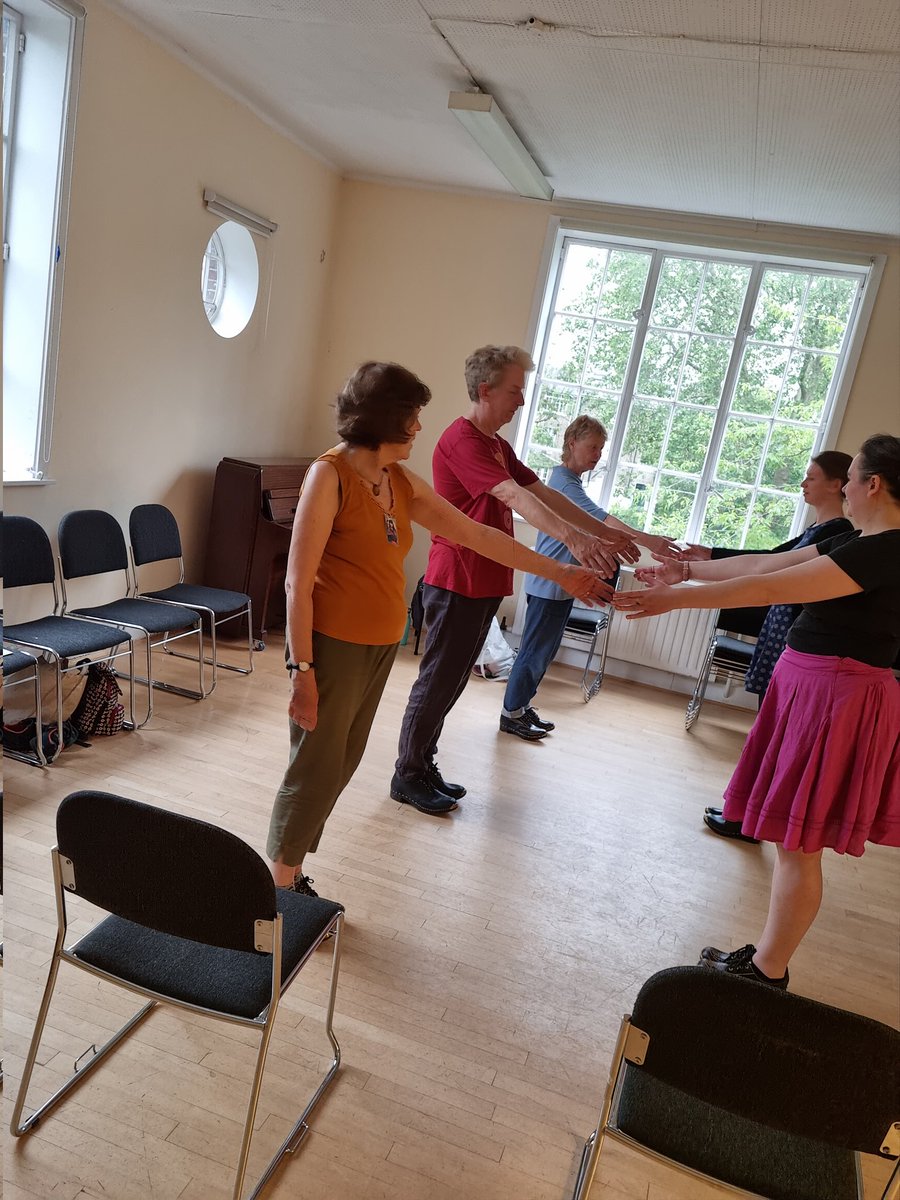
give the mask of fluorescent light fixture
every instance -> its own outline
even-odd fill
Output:
[[[265,237],[271,236],[278,228],[277,223],[258,215],[227,199],[220,194],[210,189],[204,189],[203,198],[206,208],[211,212],[226,219],[234,221],[244,226],[252,232]]]
[[[520,195],[549,201],[554,195],[552,188],[492,96],[479,92],[450,92],[448,106],[464,127],[513,187]]]

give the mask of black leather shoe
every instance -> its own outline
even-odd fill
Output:
[[[524,714],[514,718],[501,715],[499,726],[500,731],[513,734],[525,740],[532,741],[541,740],[547,736],[547,730],[534,725],[529,720]]]
[[[723,814],[723,809],[720,807],[711,806],[707,806],[704,811],[707,815],[708,814],[721,817]]]
[[[523,715],[532,725],[544,730],[549,733],[555,729],[555,724],[541,719],[534,708],[529,707],[525,709]]]
[[[708,962],[719,963],[735,962],[751,958],[756,951],[756,946],[749,944],[737,950],[730,952],[726,952],[710,946],[702,948],[700,958]]]
[[[741,822],[727,820],[722,816],[717,816],[707,811],[703,816],[704,823],[710,830],[720,836],[747,842],[758,846],[759,840],[747,835],[742,832]]]
[[[442,815],[455,810],[458,806],[455,799],[437,790],[432,783],[423,777],[410,779],[403,779],[395,772],[390,785],[391,798],[401,803],[410,804],[419,811],[429,815]]]
[[[436,763],[432,761],[426,767],[425,778],[436,790],[457,801],[466,795],[466,788],[460,784],[449,782],[444,780]]]
[[[701,957],[700,965],[737,978],[749,980],[764,984],[780,990],[786,990],[789,984],[789,972],[785,972],[784,976],[777,978],[768,977],[759,970],[752,961],[752,954],[740,957],[744,951],[738,951],[720,961]],[[744,950],[753,948],[745,947]]]

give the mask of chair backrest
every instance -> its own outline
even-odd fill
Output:
[[[182,557],[182,547],[176,519],[169,509],[160,504],[143,504],[135,507],[129,516],[129,532],[135,566]]]
[[[730,633],[747,636],[758,637],[769,608],[764,607],[721,609],[716,622],[716,629],[723,630]]]
[[[52,549],[48,535],[38,523],[28,517],[3,515],[4,582],[6,587],[12,588],[55,583],[55,567]]]
[[[885,1024],[790,993],[730,978],[700,966],[664,969],[646,981],[635,1002],[631,1021],[650,1036],[643,1066],[628,1069],[643,1071],[707,1103],[763,1125],[852,1150],[878,1154],[893,1122],[900,1120],[900,1033]]]
[[[238,837],[216,826],[154,806],[98,791],[79,791],[66,796],[57,811],[57,840],[60,854],[74,863],[74,888],[67,889],[111,913],[153,930],[227,949],[254,952],[254,921],[275,919],[276,895],[272,877],[260,856]]]
[[[76,510],[63,515],[58,528],[58,537],[63,578],[69,579],[121,570],[128,572],[128,561],[124,535],[118,521],[110,514],[102,510]]]

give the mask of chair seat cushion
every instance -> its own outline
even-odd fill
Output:
[[[120,629],[96,623],[75,620],[65,617],[49,616],[33,621],[6,627],[4,635],[7,640],[37,646],[47,646],[60,657],[70,657],[109,649],[129,641],[131,635]]]
[[[34,668],[36,665],[36,660],[32,655],[16,650],[12,650],[3,652],[3,666],[2,673],[4,678],[9,675],[11,675],[28,668]]]
[[[710,1105],[652,1077],[648,1072],[629,1065],[626,1069],[615,1126],[647,1148],[719,1180],[774,1200],[857,1200],[855,1161],[850,1151],[769,1128]]]
[[[131,983],[216,1012],[250,1018],[260,1017],[271,1000],[271,955],[267,954],[226,950],[159,932],[116,916],[109,916],[82,938],[72,950],[77,959]],[[282,961],[282,985],[337,914],[343,911],[341,904],[320,898],[309,898],[278,889],[278,907],[283,916]]]
[[[102,621],[116,622],[140,627],[151,633],[160,633],[187,628],[197,624],[199,614],[188,608],[174,607],[136,598],[122,598],[99,606],[73,610],[73,615],[89,616]]]
[[[239,612],[246,609],[250,602],[250,597],[243,593],[222,589],[181,583],[158,591],[141,593],[146,596],[176,603],[188,608],[197,607],[209,609],[217,616]]]
[[[743,666],[749,665],[755,649],[754,645],[729,636],[719,634],[716,639],[715,660],[729,659]]]

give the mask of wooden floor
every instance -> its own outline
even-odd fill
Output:
[[[503,685],[473,679],[446,727],[439,763],[447,778],[464,782],[470,793],[450,818],[432,819],[391,801],[387,795],[399,724],[418,660],[406,649],[398,659],[363,764],[332,816],[318,854],[306,860],[319,892],[346,905],[347,930],[335,1021],[345,1067],[314,1119],[302,1153],[281,1171],[268,1196],[280,1200],[568,1200],[584,1138],[595,1123],[617,1025],[644,978],[663,966],[694,962],[702,945],[739,946],[760,933],[774,849],[723,842],[702,829],[703,806],[718,801],[750,721],[746,714],[708,705],[691,736],[683,731],[684,698],[612,680],[585,706],[573,671],[556,667],[542,689],[539,708],[559,726],[542,744],[527,744],[496,731]],[[263,851],[270,805],[286,756],[286,677],[273,644],[250,679],[226,674],[205,703],[158,693],[151,726],[66,752],[49,771],[6,762],[5,1058],[7,1107],[13,1094],[49,958],[54,924],[48,855],[57,803],[70,791],[87,785],[158,804],[226,826]],[[229,1200],[253,1048],[244,1030],[159,1011],[32,1136],[5,1144],[6,1199]],[[894,1024],[898,1017],[900,879],[892,852],[873,846],[862,859],[828,857],[824,910],[791,967],[793,990]],[[263,1163],[292,1122],[323,1058],[322,1008],[329,956],[323,953],[302,973],[279,1009],[250,1168]],[[128,995],[64,967],[33,1086],[45,1092],[135,1007]],[[611,1145],[592,1194],[615,1200],[692,1200],[721,1195]],[[74,931],[87,928],[95,915],[76,901]],[[871,1180],[885,1178],[884,1163],[867,1166]]]

